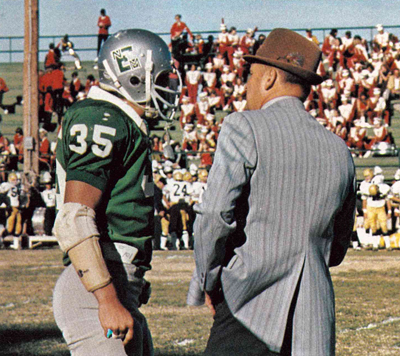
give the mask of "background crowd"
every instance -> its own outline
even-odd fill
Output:
[[[201,34],[194,34],[179,14],[170,30],[170,49],[183,84],[176,121],[172,127],[174,140],[163,130],[154,130],[152,136],[154,178],[156,183],[156,213],[157,231],[156,248],[191,248],[191,228],[194,218],[193,205],[201,199],[201,193],[206,188],[207,174],[213,162],[213,155],[218,143],[218,135],[225,116],[232,112],[240,112],[246,109],[246,85],[250,69],[242,57],[247,54],[254,54],[265,39],[265,35],[258,32],[257,27],[247,29],[243,35],[239,35],[236,28],[222,20],[218,34],[204,39]],[[376,144],[383,142],[392,146],[394,142],[390,129],[392,118],[391,100],[400,98],[400,43],[397,37],[387,32],[382,25],[377,25],[373,40],[369,41],[348,31],[341,34],[334,28],[320,43],[309,28],[304,35],[320,47],[324,54],[318,72],[325,79],[323,83],[313,87],[304,105],[320,124],[341,137],[352,151],[354,156],[368,157]],[[82,79],[79,72],[82,67],[79,58],[69,37],[65,35],[58,44],[50,43],[43,69],[39,70],[40,170],[49,174],[36,191],[38,199],[31,199],[39,206],[53,205],[39,194],[49,188],[53,190],[56,142],[49,142],[47,132],[58,132],[65,111],[75,102],[84,99],[91,87],[99,84],[95,75],[91,74]],[[0,134],[0,149],[2,153],[0,165],[0,181],[12,186],[8,172],[18,171],[18,165],[23,159],[23,130],[17,127],[12,143]],[[6,222],[11,215],[17,222],[10,200],[11,189],[0,191],[4,214],[1,222],[5,228],[3,235],[29,233],[29,224],[19,230]],[[108,35],[111,21],[103,8],[97,24],[99,29],[97,54]],[[26,189],[22,187],[14,190],[20,197],[20,210],[26,209],[26,190],[32,197],[31,187]],[[3,95],[9,90],[4,80],[0,78],[0,105],[6,115],[8,109],[2,103]],[[66,78],[66,55],[73,58],[73,71],[70,78]],[[169,77],[170,87],[176,88],[179,84],[179,78],[176,72]],[[388,213],[394,208],[385,206]],[[166,148],[174,154],[165,154]],[[22,104],[21,96],[16,103]],[[287,60],[297,61],[295,57]],[[46,234],[52,234],[48,228]],[[17,180],[16,186],[22,184]]]

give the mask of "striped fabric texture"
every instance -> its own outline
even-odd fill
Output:
[[[334,293],[329,271],[329,267],[340,263],[345,256],[353,226],[355,205],[355,185],[353,160],[346,145],[340,138],[323,127],[305,111],[303,103],[295,97],[281,97],[268,103],[260,110],[232,114],[225,118],[219,138],[214,163],[209,176],[208,187],[203,197],[203,203],[196,207],[195,236],[195,248],[196,270],[188,294],[188,304],[201,304],[201,290],[212,291],[221,286],[228,305],[234,316],[258,337],[265,342],[270,350],[279,353],[289,317],[293,320],[292,355],[311,356],[335,355],[335,320]],[[294,309],[293,315],[288,314],[292,305]]]

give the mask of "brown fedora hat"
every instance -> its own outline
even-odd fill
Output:
[[[257,51],[255,55],[247,55],[243,58],[250,63],[259,63],[273,66],[298,76],[306,81],[310,84],[320,84],[324,79],[316,73],[317,68],[321,58],[321,52],[318,46],[304,37],[297,33],[288,29],[278,28],[271,31],[271,32]]]

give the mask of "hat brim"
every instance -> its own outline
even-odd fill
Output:
[[[316,85],[323,82],[323,78],[319,75],[312,71],[307,70],[303,68],[292,65],[290,63],[286,63],[281,61],[267,58],[254,55],[245,55],[243,58],[249,63],[258,63],[273,66],[293,74],[298,76],[303,79],[308,83],[312,85]]]

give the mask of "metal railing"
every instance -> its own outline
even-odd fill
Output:
[[[23,62],[24,44],[24,36],[0,36],[0,62]],[[91,60],[95,58],[97,50],[97,34],[86,34],[80,35],[69,34],[70,40],[74,43],[76,52],[81,56],[81,60]],[[351,31],[353,35],[358,34],[370,42],[373,38],[376,31],[375,26],[364,26],[360,27],[337,27],[339,37],[343,36],[346,31]],[[60,42],[61,38],[65,35],[46,35],[39,37],[39,61],[44,61],[45,54],[48,52],[48,45],[52,42],[56,44]],[[313,33],[321,43],[332,28],[312,28]],[[392,33],[396,36],[400,37],[400,25],[384,25],[385,31]],[[194,34],[200,34],[205,38],[210,35],[216,37],[220,31],[214,30],[208,31],[193,31]],[[156,33],[163,38],[167,44],[170,42],[170,32]],[[267,34],[273,29],[261,29],[256,32],[256,37],[260,34]],[[305,35],[306,28],[294,28],[293,30]],[[238,30],[238,34],[244,34],[246,30]]]

